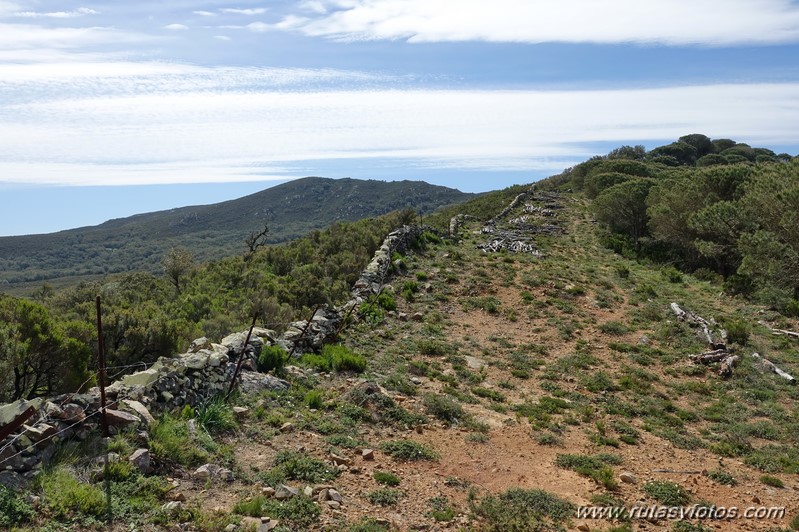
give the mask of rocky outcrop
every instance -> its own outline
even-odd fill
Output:
[[[384,240],[381,246],[376,252],[371,261],[353,287],[352,291],[353,299],[357,301],[361,301],[379,292],[386,280],[392,264],[391,259],[393,253],[405,253],[425,231],[434,231],[432,228],[406,225],[401,228],[389,234]]]

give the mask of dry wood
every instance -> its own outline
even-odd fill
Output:
[[[778,335],[787,336],[794,338],[799,339],[799,332],[789,331],[790,330],[776,329],[771,327],[763,321],[761,321],[758,323],[768,328],[774,335]]]
[[[739,357],[735,355],[730,355],[723,359],[720,366],[719,371],[719,375],[724,378],[728,378],[732,376],[734,366],[739,362]]]
[[[697,355],[689,355],[689,359],[693,362],[703,364],[705,365],[722,361],[726,358],[731,356],[731,353],[725,349],[720,349]]]
[[[727,339],[727,331],[718,327],[718,332],[721,342],[714,342],[711,330],[718,326],[714,319],[707,320],[696,314],[688,310],[681,308],[678,304],[673,302],[670,306],[675,315],[682,321],[686,321],[700,327],[703,334],[699,335],[706,340],[708,344],[712,346],[719,345],[723,345]]]
[[[766,369],[776,374],[785,379],[792,384],[796,384],[796,379],[792,376],[786,372],[782,370],[774,364],[768,360],[762,357],[757,353],[753,353],[752,357],[759,361],[761,366]]]

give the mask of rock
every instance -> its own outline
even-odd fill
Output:
[[[341,507],[341,503],[333,500],[327,500],[325,504],[332,509],[338,509]]]
[[[28,480],[18,473],[13,471],[0,471],[0,485],[1,485],[13,491],[24,491],[28,486]]]
[[[286,433],[293,432],[294,428],[295,428],[293,424],[289,422],[285,422],[279,429],[281,433]]]
[[[30,407],[38,410],[44,403],[43,399],[30,400],[32,401],[18,400],[18,401],[0,406],[0,426],[8,424],[13,421]]]
[[[239,419],[246,418],[248,413],[249,413],[249,408],[238,406],[233,406],[232,410],[235,416]]]
[[[276,492],[275,488],[270,487],[263,487],[261,491],[264,496],[268,498],[273,498]]]
[[[124,427],[140,423],[139,417],[130,413],[119,410],[110,409],[106,408],[106,418],[109,426]]]
[[[57,429],[51,425],[44,423],[40,423],[35,427],[23,425],[25,432],[24,434],[41,449],[46,447],[51,444],[50,440],[58,433]]]
[[[277,487],[275,495],[275,499],[280,500],[286,500],[290,499],[299,495],[299,489],[295,488],[282,484]]]
[[[327,493],[328,500],[335,501],[341,503],[343,503],[343,498],[340,493],[336,490],[332,488],[328,490],[328,495]]]
[[[211,343],[206,337],[203,337],[193,340],[188,350],[188,353],[196,353],[202,350],[209,350],[213,347]]]
[[[176,501],[171,501],[166,503],[161,507],[162,511],[163,511],[169,514],[173,514],[178,512],[182,510],[183,506],[182,502]]]
[[[170,491],[167,496],[168,499],[172,501],[184,502],[186,501],[186,497],[184,493],[180,492]]]
[[[122,407],[133,412],[143,420],[147,426],[149,426],[155,423],[155,419],[147,408],[141,402],[124,398],[121,402]]]
[[[341,465],[350,466],[352,465],[352,461],[347,458],[338,455],[334,453],[330,453],[330,458],[334,465],[339,466]]]
[[[226,532],[233,532],[238,529],[238,525],[232,523],[228,525],[227,525],[224,530]]]
[[[318,495],[317,500],[320,502],[324,502],[328,500],[329,496],[329,489],[331,488],[322,488],[318,493]]]
[[[257,395],[264,391],[283,391],[288,389],[290,385],[287,381],[277,378],[272,375],[260,373],[252,371],[240,372],[237,382],[238,388],[242,393],[250,395]]]
[[[479,370],[486,366],[486,363],[482,360],[478,358],[466,354],[463,358],[465,359],[468,368],[476,370]]]
[[[210,480],[223,480],[229,482],[233,481],[233,474],[230,470],[214,464],[209,463],[199,467],[198,469],[194,471],[193,475],[194,479],[202,482]]]
[[[630,484],[637,484],[638,481],[636,476],[633,473],[625,471],[620,474],[619,477],[622,482]]]
[[[134,466],[143,474],[147,474],[152,471],[151,460],[149,450],[144,448],[140,448],[133,452],[128,459],[130,463]]]
[[[266,522],[262,520],[260,524],[256,527],[256,532],[268,532],[278,527],[279,521],[266,518]]]
[[[576,529],[582,532],[590,532],[590,528],[587,524],[583,523],[576,525]]]
[[[303,490],[303,494],[309,498],[313,496],[313,488],[310,486],[306,486]]]
[[[418,322],[422,322],[424,320],[424,316],[421,312],[417,312],[413,314],[411,319],[414,321]]]
[[[752,502],[756,504],[761,504],[761,499],[756,495],[755,494],[752,498]]]
[[[363,449],[361,453],[364,460],[374,460],[374,450],[370,449]]]

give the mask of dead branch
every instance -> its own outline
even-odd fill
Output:
[[[762,357],[757,353],[753,353],[752,356],[754,358],[758,361],[760,366],[764,369],[772,372],[787,380],[790,384],[796,384],[796,379],[792,376],[786,372],[782,370],[774,364],[768,360]]]
[[[763,321],[759,321],[759,324],[764,326],[768,328],[774,335],[788,336],[799,340],[799,332],[789,331],[790,330],[776,329],[771,327]]]
[[[720,362],[731,356],[731,353],[725,349],[716,350],[696,355],[689,355],[689,359],[693,362],[705,365]]]
[[[670,306],[672,310],[679,320],[688,322],[691,326],[697,326],[701,328],[701,332],[700,337],[707,341],[709,345],[723,349],[727,339],[727,334],[726,330],[719,328],[717,323],[713,319],[707,320],[696,314],[686,309],[681,308],[678,304],[673,302]],[[717,327],[719,336],[721,340],[720,342],[714,342],[711,330]]]

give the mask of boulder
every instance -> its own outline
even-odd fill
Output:
[[[141,402],[129,399],[123,399],[121,402],[121,407],[135,414],[149,426],[155,423],[155,419],[147,408]]]
[[[28,486],[28,480],[18,473],[13,471],[0,471],[0,485],[17,492],[25,490]]]
[[[128,459],[131,464],[135,467],[143,474],[147,474],[152,471],[151,460],[149,450],[144,448],[140,448],[133,452]]]
[[[282,484],[277,487],[274,498],[278,500],[286,500],[290,499],[299,495],[299,490],[290,486],[284,485]]]
[[[106,408],[106,418],[109,426],[122,427],[140,423],[141,421],[138,416],[120,410],[110,409]]]

